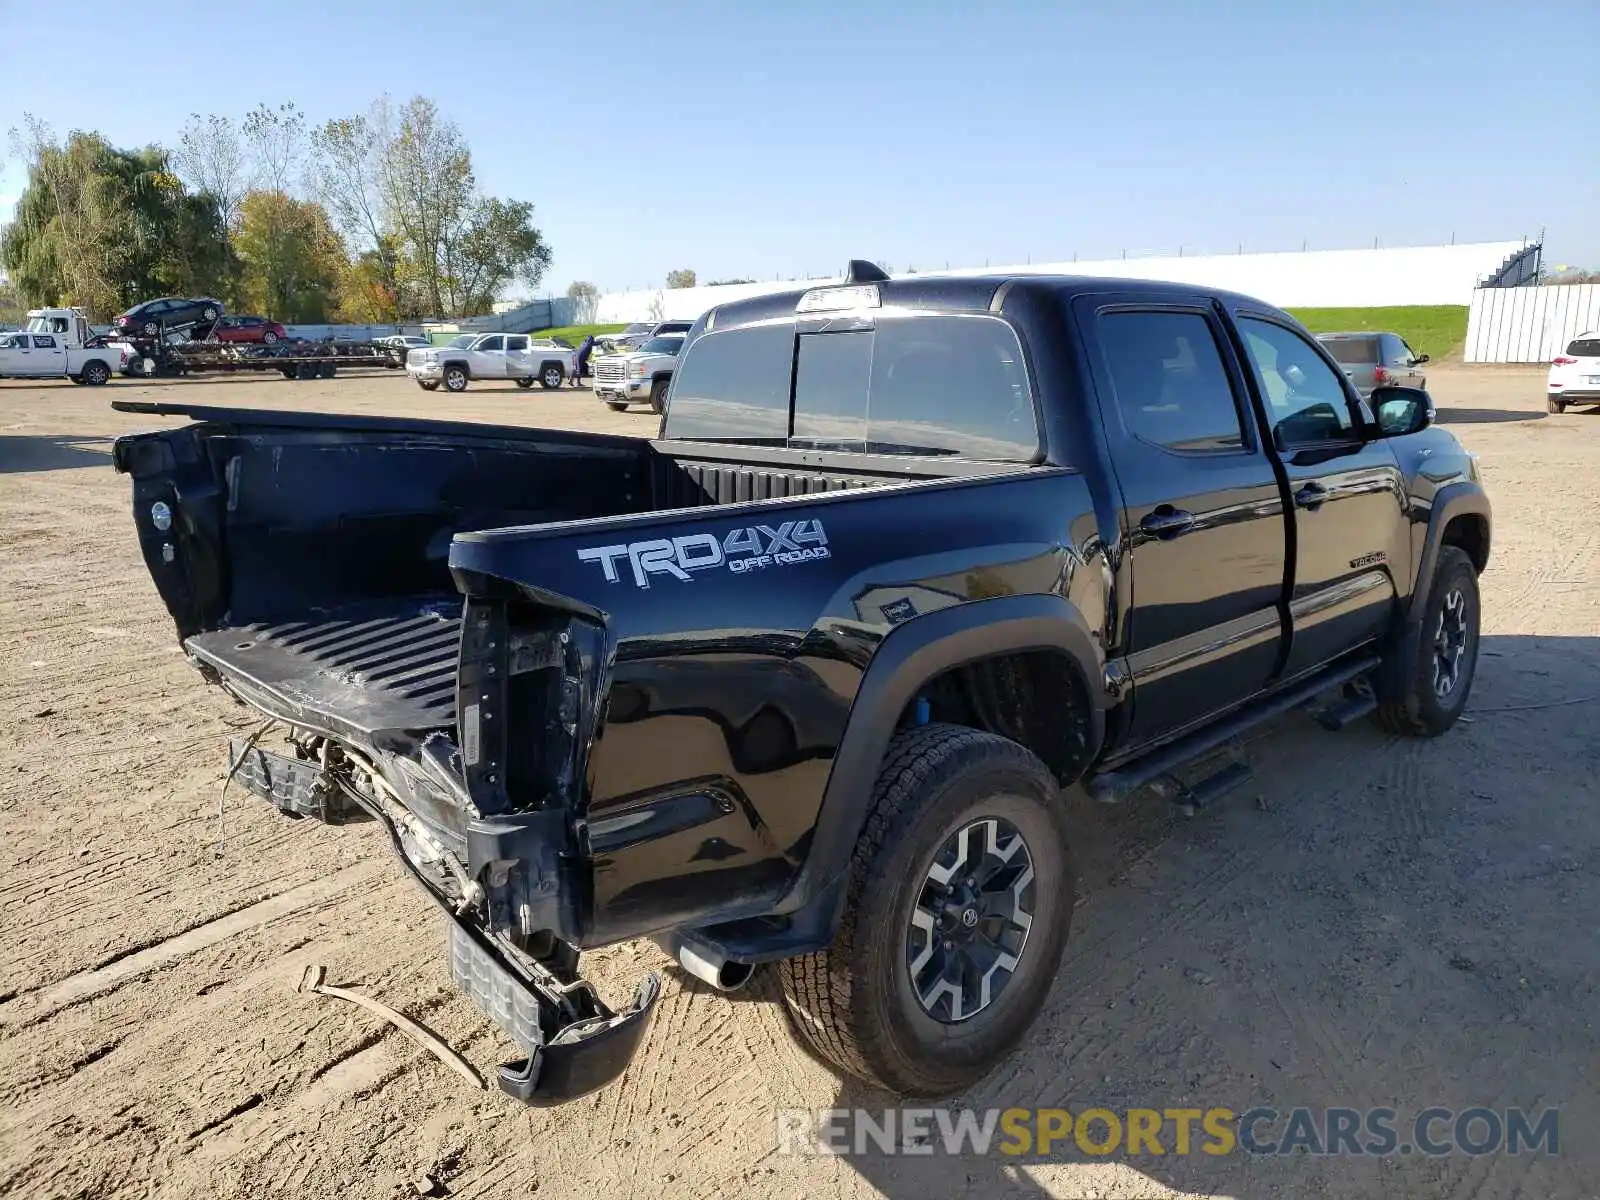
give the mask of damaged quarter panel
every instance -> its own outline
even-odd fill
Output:
[[[887,486],[801,499],[611,520],[586,533],[584,523],[460,534],[450,554],[458,585],[467,593],[508,599],[508,607],[560,605],[604,631],[605,681],[581,796],[574,798],[591,865],[586,927],[575,931],[584,946],[771,910],[805,861],[834,760],[864,671],[884,634],[935,610],[999,596],[1056,594],[1075,602],[1097,629],[1103,598],[1101,564],[1086,572],[1070,533],[1093,506],[1083,477],[1062,468],[1039,467],[969,480]]]

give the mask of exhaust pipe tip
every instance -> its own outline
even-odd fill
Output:
[[[719,954],[692,947],[685,943],[679,943],[676,953],[680,965],[694,977],[723,992],[735,992],[746,985],[754,973],[755,964],[726,958]]]

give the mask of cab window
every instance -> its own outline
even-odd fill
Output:
[[[56,348],[57,344],[56,340],[53,336],[47,335],[34,335],[33,342],[35,348]]]
[[[1238,325],[1279,446],[1348,441],[1355,436],[1355,423],[1343,379],[1303,337],[1284,326],[1253,318],[1240,318]]]
[[[507,351],[526,351],[529,347],[529,340],[527,336],[523,335],[521,336],[510,336],[505,339],[505,344]]]
[[[497,335],[486,338],[474,348],[480,351],[497,352],[505,350],[505,339],[501,336]]]

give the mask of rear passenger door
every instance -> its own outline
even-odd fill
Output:
[[[1267,685],[1277,665],[1282,635],[1280,608],[1287,561],[1286,523],[1279,480],[1251,417],[1243,375],[1219,315],[1203,297],[1187,303],[1132,293],[1083,297],[1075,302],[1077,321],[1088,349],[1099,412],[1121,498],[1118,581],[1121,658],[1134,693],[1127,745],[1150,742],[1246,700]]]
[[[66,358],[61,339],[54,335],[34,334],[32,338],[32,349],[27,361],[26,374],[34,376],[66,375]]]
[[[530,348],[530,338],[526,335],[507,335],[505,339],[506,371],[507,376],[514,379],[532,379],[536,373]]]
[[[1407,560],[1410,546],[1405,483],[1389,442],[1364,437],[1365,416],[1343,377],[1307,337],[1274,315],[1240,311],[1236,320],[1274,440],[1287,474],[1296,546],[1290,595],[1291,643],[1284,674],[1299,675],[1383,634],[1395,612],[1397,591],[1391,572],[1394,564]]]

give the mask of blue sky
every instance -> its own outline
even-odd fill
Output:
[[[1600,5],[1591,0],[1313,5],[1246,0],[1236,3],[915,3],[899,0],[533,6],[492,0],[456,7],[410,0],[275,0],[235,19],[216,6],[144,0],[113,20],[78,6],[0,1],[0,14],[26,15],[27,40],[0,42],[0,130],[33,112],[56,129],[95,128],[119,144],[174,140],[189,111],[242,114],[259,101],[293,100],[315,120],[362,111],[377,93],[430,95],[465,131],[485,190],[531,201],[556,256],[540,294],[584,277],[609,288],[658,284],[670,267],[694,267],[701,278],[823,274],[858,256],[922,268],[1184,249],[1188,253],[1417,244],[1546,236],[1551,261],[1600,266],[1600,162],[1592,136],[1600,102]],[[90,69],[70,52],[87,31],[98,52]],[[15,159],[0,180],[0,196],[14,196],[22,181]]]

